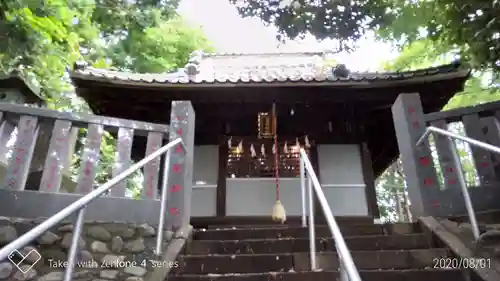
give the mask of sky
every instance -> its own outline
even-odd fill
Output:
[[[182,0],[178,11],[191,25],[201,27],[207,37],[212,43],[218,53],[247,53],[292,52],[304,52],[325,51],[333,48],[334,44],[331,40],[326,40],[320,43],[311,36],[303,40],[291,41],[280,46],[276,38],[276,27],[266,27],[259,19],[241,18],[237,12],[235,7],[229,4],[229,0]],[[398,53],[393,51],[389,45],[377,42],[370,36],[360,41],[357,51],[350,54],[338,54],[333,57],[337,62],[345,64],[349,69],[357,71],[373,71],[378,70],[383,62],[395,57]]]

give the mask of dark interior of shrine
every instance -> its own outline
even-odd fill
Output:
[[[78,94],[87,100],[95,114],[160,123],[169,123],[171,100],[190,100],[195,110],[196,118],[195,141],[197,145],[210,144],[219,144],[222,138],[234,136],[255,138],[258,134],[257,117],[259,112],[269,112],[273,102],[277,103],[278,135],[281,140],[288,139],[293,140],[297,137],[307,135],[314,144],[366,143],[371,153],[374,173],[378,175],[398,156],[397,144],[393,126],[392,114],[390,108],[400,93],[420,92],[424,108],[428,112],[439,111],[455,93],[462,90],[464,78],[459,78],[423,83],[400,83],[393,86],[368,86],[364,87],[326,86],[261,86],[206,87],[193,85],[172,87],[149,86],[145,84],[138,86],[131,86],[84,80],[75,80],[78,90]],[[134,154],[143,156],[145,144],[144,139],[136,138]]]

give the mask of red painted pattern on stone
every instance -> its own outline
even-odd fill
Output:
[[[177,163],[175,164],[173,164],[172,169],[173,172],[176,173],[180,173],[181,171],[181,165]]]
[[[87,161],[85,164],[84,175],[87,177],[89,177],[92,171],[92,163],[91,161]]]
[[[49,183],[48,182],[47,187],[49,190],[52,189],[53,185],[53,182],[57,166],[57,161],[54,157],[52,160],[52,164],[50,169],[49,180],[48,179]]]
[[[413,121],[412,124],[414,128],[420,128],[420,123],[417,121]]]
[[[178,121],[183,121],[184,120],[184,116],[178,115],[177,118]]]
[[[489,165],[489,163],[485,162],[481,162],[480,165],[482,167],[488,167]]]
[[[447,183],[448,181],[448,184],[453,185],[457,183],[456,179],[448,179]]]
[[[150,161],[150,165],[147,167],[149,174],[147,181],[147,189],[146,196],[152,198],[153,196],[153,189],[154,191],[153,184],[154,176],[157,172],[156,168],[158,164],[159,159],[157,158],[151,162]],[[152,143],[151,146],[153,148],[153,152],[157,150],[159,146],[158,143],[154,142],[156,143]]]
[[[183,129],[182,128],[178,128],[176,131],[176,132],[178,135],[182,135],[183,133]]]
[[[449,173],[453,173],[454,172],[454,168],[450,167],[449,167],[445,170]]]
[[[182,189],[181,185],[177,184],[173,184],[170,189],[170,192],[178,192]]]
[[[148,197],[152,197],[153,183],[153,176],[151,173],[148,178],[147,189],[146,196]]]
[[[409,107],[408,109],[408,113],[411,114],[415,113],[416,111],[417,110],[413,107]]]
[[[438,208],[440,205],[435,199],[433,202],[433,206],[434,208]]]
[[[183,147],[182,149],[182,144],[181,146],[180,144],[176,146],[175,151],[176,154],[180,154],[184,152]]]
[[[429,157],[425,156],[422,157],[421,158],[420,156],[419,161],[422,166],[426,166],[428,165],[430,161],[429,162]]]
[[[170,215],[179,215],[180,213],[178,208],[170,208],[169,211]]]
[[[434,184],[434,180],[430,178],[426,178],[428,179],[424,179],[424,185],[430,185]]]

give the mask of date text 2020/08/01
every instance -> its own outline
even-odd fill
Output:
[[[445,257],[440,258],[433,258],[433,267],[441,269],[451,269],[455,268],[460,269],[464,269],[468,268],[472,269],[477,268],[490,268],[491,264],[491,260],[488,258],[461,258]]]

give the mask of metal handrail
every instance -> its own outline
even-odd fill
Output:
[[[5,259],[14,251],[25,246],[48,230],[53,227],[72,214],[78,212],[68,256],[68,265],[65,271],[64,277],[64,281],[69,281],[71,280],[78,248],[78,243],[83,225],[84,216],[87,205],[97,198],[101,196],[114,186],[139,169],[151,161],[165,153],[167,153],[164,164],[167,165],[170,159],[171,148],[179,144],[182,146],[185,152],[187,151],[185,146],[181,139],[179,138],[162,147],[128,168],[115,177],[89,193],[74,202],[49,218],[12,242],[0,249],[0,261]],[[156,253],[159,254],[161,250],[161,244],[166,207],[166,189],[168,178],[168,168],[165,166],[162,184],[161,207],[157,237]]]
[[[304,149],[300,149],[300,156],[301,190],[302,198],[302,226],[306,228],[306,201],[305,197],[306,193],[306,175],[308,175],[307,194],[309,229],[310,255],[311,270],[316,270],[316,243],[314,217],[313,204],[313,189],[316,194],[335,242],[335,246],[339,257],[339,262],[340,266],[339,270],[342,281],[361,281],[359,273],[355,265],[351,254],[347,246],[343,236],[337,223],[323,191],[320,183],[309,159]]]
[[[417,146],[421,145],[431,132],[446,136],[448,137],[449,144],[451,148],[453,159],[457,172],[458,179],[461,189],[462,194],[464,198],[466,208],[471,226],[474,238],[477,240],[480,236],[480,232],[475,213],[473,206],[467,187],[462,167],[455,143],[452,139],[458,139],[463,141],[471,145],[496,153],[500,154],[500,148],[481,141],[480,141],[453,133],[447,130],[442,129],[432,126],[428,126],[422,136],[419,139],[416,144]]]

